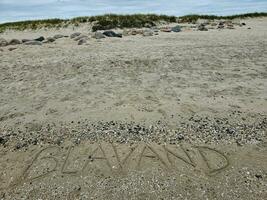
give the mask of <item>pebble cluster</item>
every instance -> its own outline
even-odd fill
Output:
[[[42,45],[46,43],[52,43],[61,38],[69,38],[73,40],[79,42],[76,44],[81,45],[86,44],[90,37],[97,39],[102,39],[108,37],[115,37],[120,38],[123,36],[135,35],[150,36],[157,35],[161,32],[180,32],[184,29],[188,29],[188,26],[183,26],[177,25],[172,27],[168,26],[162,27],[148,27],[140,29],[134,29],[136,28],[128,29],[124,29],[122,33],[117,33],[111,30],[103,31],[99,31],[88,34],[88,33],[84,34],[79,32],[74,33],[69,36],[67,35],[57,34],[52,37],[48,37],[46,38],[42,36],[34,39],[24,39],[20,40],[16,39],[12,39],[9,41],[3,38],[0,38],[0,47],[4,47],[8,46],[24,44],[25,45]],[[200,20],[197,24],[189,27],[192,30],[203,31],[207,31],[210,29],[225,29],[223,28],[230,29],[234,29],[235,26],[245,26],[245,23],[234,23],[231,21],[220,21]],[[15,47],[10,47],[8,51],[12,51],[16,49]],[[2,48],[0,51],[3,51]]]
[[[212,118],[206,117],[194,116],[182,121],[174,128],[170,128],[168,125],[161,121],[155,123],[150,125],[133,122],[123,122],[115,121],[103,122],[105,121],[91,122],[86,120],[77,122],[50,124],[38,124],[32,123],[28,124],[23,128],[10,128],[0,131],[0,145],[6,148],[17,150],[33,145],[53,144],[60,145],[66,141],[71,141],[74,145],[78,145],[82,141],[97,142],[101,141],[121,143],[151,142],[161,144],[177,144],[181,142],[214,144],[225,143],[235,143],[239,145],[264,142],[266,138],[267,122],[266,116],[257,117],[254,122],[249,122],[237,120],[237,122],[224,118]]]

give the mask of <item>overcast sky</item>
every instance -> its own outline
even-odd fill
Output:
[[[153,13],[173,15],[177,16],[195,13],[200,14],[207,14],[226,15],[258,11],[259,12],[267,12],[267,0],[0,0],[0,23],[4,22],[25,20],[32,19],[57,18],[69,18],[79,16],[86,16],[110,13]]]

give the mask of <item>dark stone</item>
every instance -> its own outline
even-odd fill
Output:
[[[181,27],[178,25],[172,28],[171,29],[172,32],[181,32]]]
[[[17,143],[15,147],[16,150],[18,150],[26,146],[26,143]]]
[[[46,39],[42,36],[33,40],[38,41],[40,41],[41,42],[45,40]]]
[[[3,145],[7,142],[6,141],[3,137],[0,137],[0,144]]]
[[[47,40],[47,42],[51,42],[51,43],[55,41],[55,39],[51,37],[48,37]]]
[[[262,179],[263,178],[262,175],[256,174],[255,177],[259,179]]]
[[[123,34],[118,34],[113,31],[104,31],[103,34],[104,35],[108,37],[120,37],[121,39],[122,35]]]

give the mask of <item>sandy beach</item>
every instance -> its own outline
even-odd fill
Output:
[[[96,39],[91,37],[92,33],[87,26],[44,30],[8,31],[0,34],[0,38],[9,39],[33,39],[42,36],[46,38],[59,34],[66,36],[53,42],[40,45],[11,45],[0,48],[0,199],[234,199],[267,199],[267,139],[266,135],[267,119],[267,18],[261,18],[241,20],[247,25],[233,29],[196,31],[187,24],[180,24],[185,29],[178,33],[159,32],[153,36],[131,35],[120,38],[110,38]],[[68,36],[76,32],[80,32],[88,37],[84,44],[80,45]],[[163,26],[174,26],[178,24],[171,24]]]

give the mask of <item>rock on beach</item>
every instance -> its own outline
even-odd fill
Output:
[[[0,38],[0,47],[4,47],[8,45],[7,39],[6,41],[4,38]]]
[[[28,41],[23,44],[27,45],[42,45],[42,42],[33,40],[32,41]]]
[[[70,35],[71,40],[72,39],[77,37],[81,35],[81,33],[79,32],[77,32]]]
[[[22,43],[20,40],[16,39],[12,39],[11,41],[10,39],[9,45],[17,45]]]
[[[99,32],[95,32],[92,37],[93,38],[97,39],[101,39],[105,38],[105,35],[103,33]]]
[[[53,38],[55,39],[59,39],[65,37],[64,35],[60,34],[56,34],[56,36],[55,34]]]
[[[153,31],[149,29],[150,30],[146,30],[143,32],[143,36],[146,36],[144,37],[149,36],[153,36],[154,35],[154,31]]]
[[[122,34],[115,33],[114,31],[104,31],[103,34],[104,35],[108,37],[120,37],[121,39],[122,35]]]
[[[83,38],[79,40],[78,45],[82,45],[86,43],[87,43],[87,38]]]

